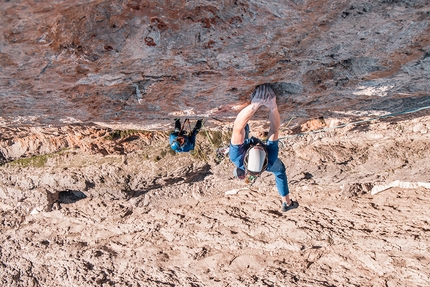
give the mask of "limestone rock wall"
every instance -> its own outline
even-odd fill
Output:
[[[162,0],[146,1],[123,0],[0,0],[0,242],[0,281],[3,286],[370,286],[430,286],[429,204],[430,58],[430,4],[428,0],[323,0],[262,1],[258,0]],[[255,85],[269,82],[275,90],[282,120],[279,157],[286,166],[291,196],[301,204],[298,209],[280,213],[280,200],[272,175],[266,172],[251,186],[232,177],[233,163],[217,154],[217,148],[228,145],[233,119],[247,102]],[[205,126],[199,134],[194,153],[172,154],[166,139],[175,117],[205,118]],[[253,134],[267,128],[267,114],[263,108],[250,123]]]
[[[353,117],[395,112],[430,105],[428,80],[430,71],[430,7],[427,0],[403,1],[315,1],[311,0],[289,1],[156,1],[71,1],[41,1],[23,0],[0,2],[0,124],[8,126],[95,122],[121,126],[130,125],[154,129],[164,129],[175,116],[202,117],[228,119],[235,116],[257,84],[272,83],[277,94],[283,120],[295,117],[297,122],[310,118],[337,116]],[[212,120],[208,125],[216,126],[220,123]]]

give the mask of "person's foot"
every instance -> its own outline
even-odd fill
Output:
[[[295,201],[291,200],[291,204],[289,205],[288,206],[286,202],[285,201],[282,205],[282,212],[286,212],[292,209],[298,208],[299,205],[297,201]]]
[[[175,132],[179,132],[181,128],[180,118],[179,120],[179,118],[175,118],[174,121],[175,128]]]
[[[202,126],[202,122],[203,120],[201,119],[199,120],[198,120],[194,128],[195,133],[196,132],[200,132],[198,131],[200,130]]]

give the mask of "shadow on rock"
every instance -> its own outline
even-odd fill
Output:
[[[65,190],[67,191],[63,191],[58,194],[58,202],[61,204],[69,204],[74,203],[78,201],[87,197],[83,192],[75,190]]]
[[[202,181],[209,175],[213,175],[209,168],[211,168],[209,164],[204,165],[204,166],[197,170],[189,172],[182,176],[162,178],[164,177],[158,177],[153,180],[151,185],[147,186],[144,190],[135,190],[129,191],[129,198],[138,197],[154,189],[160,189],[166,186],[170,186],[175,185],[196,183],[197,182]]]
[[[210,166],[211,165],[207,164],[200,169],[196,171],[187,173],[185,176],[184,184],[185,183],[193,183],[197,182],[202,181],[204,180],[206,176],[211,175],[212,173],[210,170]]]

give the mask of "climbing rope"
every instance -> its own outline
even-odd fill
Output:
[[[292,135],[285,136],[278,139],[280,142],[285,139],[294,137],[307,135],[310,134],[314,134],[328,131],[336,129],[345,127],[351,125],[355,125],[363,123],[390,117],[406,114],[417,112],[421,110],[428,109],[430,108],[430,106],[426,106],[420,108],[407,110],[395,113],[384,115],[377,117],[371,118],[364,120],[354,122],[343,124],[337,126],[313,131],[300,133]]]
[[[207,137],[209,141],[213,147],[214,149],[215,147],[211,138],[204,124],[204,122],[202,119],[202,127],[204,130]]]
[[[191,124],[189,119],[187,119],[189,118],[185,119],[183,126],[184,127],[186,123],[188,123],[189,131],[190,134],[192,129],[191,128]]]

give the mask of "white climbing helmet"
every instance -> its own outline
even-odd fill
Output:
[[[268,159],[267,152],[262,145],[255,145],[248,149],[244,159],[244,165],[246,169],[250,174],[254,174],[256,175],[262,173],[266,168],[268,163]]]

